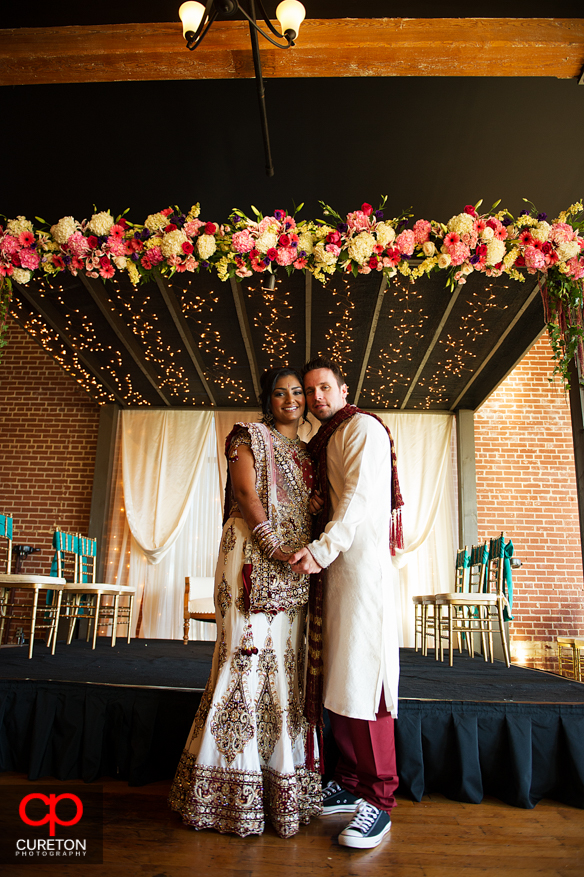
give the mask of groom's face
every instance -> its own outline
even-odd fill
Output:
[[[329,369],[321,368],[307,372],[304,378],[304,388],[307,404],[310,412],[318,421],[325,422],[332,418],[336,412],[345,406],[348,389],[346,384],[339,385],[333,372]]]

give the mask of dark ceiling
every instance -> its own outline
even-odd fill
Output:
[[[235,205],[248,212],[251,203],[266,213],[305,201],[301,218],[321,217],[320,199],[344,213],[388,194],[387,216],[411,207],[415,217],[445,221],[482,197],[486,208],[498,199],[516,215],[527,197],[552,217],[584,195],[584,88],[575,81],[541,78],[453,77],[301,79],[275,79],[265,82],[275,176],[266,179],[254,81],[247,80],[129,82],[1,87],[2,116],[0,213],[42,217],[52,224],[65,214],[87,219],[96,208],[117,214],[130,207],[129,219],[142,223],[148,214],[174,204],[185,210],[200,200],[203,220],[225,221]],[[253,374],[273,359],[269,344],[276,343],[278,357],[301,363],[307,351],[332,351],[349,364],[349,378],[363,405],[401,407],[410,388],[407,408],[477,407],[542,330],[543,318],[537,293],[519,316],[535,285],[530,277],[524,285],[472,275],[441,326],[450,298],[442,278],[418,281],[414,286],[393,282],[388,292],[379,296],[379,277],[360,277],[347,287],[339,275],[325,290],[313,280],[309,312],[303,278],[281,279],[277,288],[277,314],[273,319],[266,294],[243,287],[238,310],[231,286],[202,275],[192,279],[188,295],[173,278],[174,314],[158,288],[102,287],[91,291],[76,278],[65,279],[62,292],[28,287],[28,296],[16,293],[15,314],[99,399],[116,398],[123,404],[209,404],[210,394],[219,406],[254,402]],[[60,4],[34,3],[3,10],[2,28],[175,19],[178,3]],[[439,16],[549,16],[549,3],[520,3],[460,4],[440,5]],[[359,17],[438,15],[434,3],[388,3],[360,2]],[[355,3],[307,3],[311,17],[355,15]],[[582,4],[560,0],[552,10],[556,17],[582,17]],[[179,312],[194,342],[195,361],[186,351]],[[116,333],[116,315],[133,330],[124,340]],[[378,302],[379,318],[369,355],[365,356]],[[38,315],[31,323],[32,300],[44,311],[42,334]],[[245,348],[245,316],[254,353]]]

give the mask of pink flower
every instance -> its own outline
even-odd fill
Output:
[[[186,270],[190,272],[196,271],[199,266],[199,262],[192,256],[188,256],[185,260],[184,265]]]
[[[341,250],[340,247],[333,243],[330,243],[325,246],[325,250],[330,253],[334,254],[335,258],[339,256]]]
[[[526,266],[531,273],[536,270],[541,270],[545,268],[545,256],[539,249],[530,245],[525,247],[524,253],[525,263]]]
[[[358,231],[368,230],[370,226],[369,219],[363,211],[356,211],[347,215],[347,224],[350,230],[360,232]]]
[[[232,238],[232,245],[237,252],[243,253],[250,252],[254,246],[254,241],[249,231],[246,229],[242,231],[235,232]]]
[[[205,224],[197,218],[186,223],[185,224],[183,229],[188,236],[193,237],[198,235],[199,229]]]
[[[373,212],[373,206],[367,203],[364,203],[361,208],[361,210],[366,216],[370,216]]]
[[[53,253],[52,259],[53,265],[60,270],[63,270],[65,266],[64,261],[61,256],[54,254]]]
[[[568,223],[557,223],[551,226],[550,239],[557,244],[563,243],[571,241],[575,238],[576,234],[573,228]]]
[[[144,269],[148,271],[152,269],[152,264],[150,260],[149,255],[147,252],[142,258],[141,260],[141,264]]]
[[[167,217],[168,216],[173,213],[173,208],[171,207],[167,208],[166,208],[160,211],[161,214]]]
[[[304,257],[295,260],[294,264],[294,268],[298,270],[304,269],[306,267],[307,263],[307,259]]]
[[[110,236],[123,237],[125,230],[125,225],[122,225],[120,221],[120,223],[112,225],[109,232]]]
[[[75,256],[72,259],[71,265],[74,270],[76,271],[80,270],[84,270],[85,266],[85,264],[83,260]]]
[[[111,254],[117,256],[121,256],[125,254],[125,243],[122,237],[110,236],[107,242],[107,246]]]
[[[478,216],[477,215],[474,206],[470,205],[466,205],[463,212],[474,217]]]
[[[258,231],[260,235],[264,233],[270,226],[279,225],[278,221],[272,216],[268,216],[263,219],[259,224]]]
[[[460,236],[456,233],[453,232],[446,235],[444,239],[444,245],[449,248],[460,242]]]
[[[21,246],[26,247],[30,247],[34,242],[34,235],[29,231],[24,231],[19,235],[18,240]]]
[[[395,245],[399,250],[402,253],[406,255],[412,255],[414,250],[415,242],[414,232],[411,230],[405,230],[395,238]]]
[[[39,263],[39,257],[36,251],[28,249],[23,249],[20,253],[20,262],[22,267],[27,269],[34,270],[38,267]]]
[[[293,264],[296,258],[297,254],[297,248],[293,247],[283,247],[278,250],[277,257],[277,263],[282,266],[287,266]]]
[[[107,256],[102,256],[99,261],[100,261],[100,265],[99,272],[102,277],[106,278],[110,278],[114,275],[115,271],[114,267],[110,260]]]
[[[340,247],[341,241],[341,234],[337,231],[333,231],[327,235],[326,240],[328,244],[334,244]]]
[[[415,243],[420,245],[428,241],[430,236],[432,226],[430,222],[425,220],[417,220],[413,227]]]
[[[5,235],[0,245],[0,251],[8,255],[12,255],[20,249],[18,239],[10,235]]]
[[[388,262],[391,267],[397,266],[401,260],[401,254],[399,249],[395,248],[388,248],[387,252],[387,256]]]
[[[90,244],[81,231],[77,231],[71,235],[67,242],[67,247],[71,255],[81,257],[85,256],[90,251]]]
[[[269,248],[266,254],[266,257],[271,261],[273,261],[277,259],[278,252],[276,248]]]
[[[148,250],[149,260],[153,266],[158,264],[163,261],[164,258],[162,254],[161,250],[159,246],[155,246]]]
[[[454,266],[460,265],[470,257],[470,247],[462,242],[457,242],[449,248],[449,253],[451,257],[451,264]]]
[[[253,270],[260,273],[265,271],[266,267],[263,262],[263,260],[255,257],[251,259],[251,262]]]

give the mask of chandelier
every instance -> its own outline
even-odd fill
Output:
[[[269,33],[258,26],[255,11],[255,0],[247,0],[247,10],[240,0],[207,0],[206,5],[194,0],[188,0],[179,7],[179,15],[183,24],[183,34],[186,40],[188,49],[192,51],[198,47],[213,23],[219,15],[228,18],[240,13],[247,19],[249,27],[257,90],[266,162],[266,174],[273,177],[274,171],[271,154],[264,88],[258,40],[258,33],[276,47],[286,49],[293,47],[301,24],[305,17],[305,8],[299,0],[282,0],[276,10],[276,16],[281,28],[281,34],[273,26],[266,13],[261,0],[256,0]]]

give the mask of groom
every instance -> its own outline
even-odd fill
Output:
[[[311,587],[307,713],[312,725],[320,720],[322,693],[340,755],[333,780],[323,791],[323,813],[350,813],[354,816],[339,836],[339,844],[356,848],[376,847],[390,830],[397,785],[393,719],[397,715],[399,663],[397,631],[392,590],[390,544],[401,547],[400,496],[392,439],[381,421],[346,403],[348,389],[338,364],[320,356],[306,364],[302,371],[308,408],[322,426],[308,446],[316,462],[316,481],[324,503],[318,521],[323,535],[289,558],[294,572],[317,574]]]

